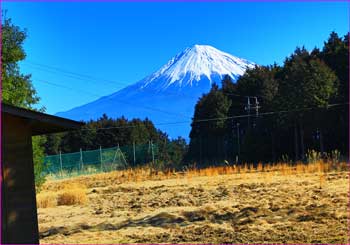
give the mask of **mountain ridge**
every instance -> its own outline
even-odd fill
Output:
[[[194,112],[194,107],[200,96],[209,91],[213,83],[220,84],[223,77],[228,74],[234,82],[244,73],[247,68],[251,68],[256,64],[249,61],[232,55],[219,50],[209,45],[195,45],[177,54],[158,70],[141,80],[122,89],[91,102],[64,112],[60,112],[55,115],[78,120],[84,120],[97,119],[105,113],[112,118],[124,116],[129,119],[137,117],[142,119],[147,117],[155,123],[163,123],[179,121],[179,118],[183,119],[191,120]],[[190,130],[190,123],[187,125],[169,127],[165,125],[157,127],[168,133],[170,137],[174,137],[181,136],[187,138]]]

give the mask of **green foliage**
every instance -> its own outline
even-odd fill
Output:
[[[171,161],[168,161],[170,164],[169,168],[173,168],[178,169],[181,167],[184,156],[184,155],[187,151],[187,147],[188,147],[186,142],[184,138],[179,137],[176,139],[172,140],[168,147],[166,149],[169,156],[169,160]]]
[[[47,140],[45,144],[45,154],[50,155],[59,154],[60,150],[64,153],[79,152],[81,148],[83,151],[90,150],[94,150],[100,147],[105,148],[120,146],[123,152],[126,151],[126,160],[130,165],[134,165],[133,152],[133,145],[136,145],[136,164],[150,163],[152,160],[152,155],[150,151],[150,141],[157,146],[157,160],[161,161],[166,166],[173,168],[180,164],[187,147],[185,140],[181,138],[170,140],[166,134],[155,128],[154,124],[148,119],[143,120],[137,119],[128,120],[124,118],[112,119],[104,115],[97,120],[92,120],[82,127],[82,130],[50,135],[47,136]],[[97,130],[101,128],[112,128],[107,130]]]
[[[2,69],[2,102],[16,106],[26,108],[33,109],[33,106],[39,102],[39,98],[30,80],[30,75],[25,75],[20,72],[18,62],[24,60],[26,56],[23,46],[23,42],[27,36],[26,30],[23,30],[19,27],[13,24],[12,21],[3,14],[3,22],[1,23],[2,33],[2,51],[1,55]],[[42,175],[43,165],[44,150],[43,145],[45,142],[45,137],[33,137],[32,143],[33,151],[34,168],[36,187],[38,191],[39,191],[46,178]],[[45,109],[41,107],[40,111],[44,111]]]
[[[317,150],[308,150],[307,155],[306,153],[306,158],[308,163],[314,163],[322,159],[322,155],[321,153],[316,151]]]
[[[220,131],[225,128],[225,119],[219,120],[214,120],[210,123],[204,123],[200,122],[200,119],[205,118],[205,119],[216,118],[225,118],[228,114],[229,109],[232,102],[221,92],[216,84],[213,84],[210,92],[206,95],[202,96],[196,106],[192,125],[192,129],[190,134],[194,137],[199,130],[218,133]]]
[[[226,156],[224,154],[224,137],[227,121],[225,118],[228,116],[231,105],[231,101],[216,84],[213,84],[209,93],[201,97],[196,105],[190,135],[191,140],[189,148],[192,152],[186,156],[186,160],[190,161],[199,156],[198,161],[202,164],[205,162],[214,164],[216,160],[223,162]],[[221,150],[220,161],[215,156],[219,148]],[[210,119],[206,121],[202,121],[203,118]],[[205,146],[201,142],[206,142]],[[216,120],[210,120],[212,118]]]
[[[275,74],[281,69],[275,64],[272,66],[256,66],[252,69],[248,69],[245,73],[237,82],[237,92],[241,95],[254,95],[259,97],[262,101],[261,102],[265,104],[270,104],[273,100],[277,93],[279,85],[277,80],[275,78]]]
[[[322,51],[319,56],[335,73],[339,80],[339,88],[338,86],[339,97],[343,100],[348,101],[349,97],[349,37],[349,33],[345,35],[343,39],[339,37],[337,33],[333,32],[329,35],[329,39],[325,43]]]
[[[291,160],[287,154],[283,154],[281,157],[280,162],[285,163],[291,163]]]
[[[286,59],[284,66],[282,69],[282,77],[279,82],[278,101],[279,107],[287,110],[300,109],[310,107],[327,107],[329,100],[336,92],[336,84],[337,78],[333,71],[323,62],[320,59],[312,57],[304,48],[300,49],[298,47],[293,55]]]
[[[297,48],[293,54],[286,58],[284,64],[280,67],[275,64],[270,66],[256,66],[248,70],[234,84],[228,76],[224,77],[221,88],[215,85],[209,93],[203,95],[196,105],[190,137],[189,151],[186,156],[187,161],[198,162],[204,166],[207,162],[213,164],[222,160],[234,161],[237,155],[240,162],[276,161],[287,156],[294,156],[293,160],[309,160],[314,158],[314,152],[305,153],[306,149],[313,149],[324,154],[338,148],[348,156],[349,150],[347,137],[349,132],[348,113],[348,105],[342,104],[348,102],[349,54],[348,44],[349,40],[349,33],[342,39],[335,33],[331,33],[322,50],[315,49],[310,52],[303,48]],[[271,112],[282,112],[262,116],[256,115],[254,110],[249,111],[251,116],[227,120],[195,122],[202,118],[211,118],[230,117],[246,115],[247,96],[251,96],[249,102],[254,104],[253,96],[258,98],[260,108],[258,113]],[[329,108],[328,104],[341,103],[342,106]]]
[[[46,179],[45,175],[44,174],[46,167],[45,169],[44,160],[44,150],[43,146],[45,142],[45,137],[43,136],[36,136],[32,138],[33,155],[34,169],[35,181],[36,187],[36,191],[39,192]]]
[[[339,163],[340,159],[341,156],[340,151],[339,152],[336,148],[335,150],[331,151],[331,158],[333,163]]]
[[[6,103],[22,107],[29,108],[38,103],[39,99],[33,86],[30,79],[30,75],[25,75],[20,72],[18,62],[24,60],[26,56],[23,47],[23,43],[27,35],[26,30],[22,30],[17,26],[12,23],[11,19],[7,18],[3,15],[2,32],[2,51],[1,55],[2,69],[2,101]]]

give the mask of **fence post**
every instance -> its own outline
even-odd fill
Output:
[[[80,162],[81,166],[80,164],[81,170],[83,170],[83,159],[82,150],[80,147]]]
[[[134,167],[136,164],[136,158],[135,145],[135,141],[133,141],[133,159]]]
[[[154,156],[153,146],[153,142],[151,141],[150,140],[151,147],[152,157],[152,161],[153,167],[155,167]]]
[[[103,167],[102,158],[102,149],[100,145],[100,157],[101,169],[101,173],[103,171]]]
[[[118,157],[118,166],[120,164],[121,160],[120,156],[121,152],[119,145],[119,142],[118,145],[118,154],[119,152]]]
[[[117,148],[114,155],[112,163],[114,164],[115,162],[118,151],[118,148]]]
[[[62,153],[61,155],[61,149],[59,153],[60,159],[60,168],[61,172],[60,170],[61,174],[61,177],[63,177],[63,173],[62,160],[62,155],[61,157]]]

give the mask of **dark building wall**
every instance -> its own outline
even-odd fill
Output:
[[[2,222],[3,226],[2,231],[2,243],[38,243],[38,227],[36,203],[34,176],[31,131],[30,121],[4,113],[2,116],[2,189]]]

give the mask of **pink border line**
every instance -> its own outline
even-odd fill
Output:
[[[2,188],[3,182],[3,174],[2,159],[3,161],[2,152],[2,135],[3,137],[2,130],[2,107],[0,104],[0,139],[1,137],[0,144],[0,204],[1,209],[0,214],[0,231],[1,229],[0,236],[0,244],[2,241],[2,237],[3,231],[2,233],[3,219],[2,215],[3,209],[3,203],[2,196],[3,186]],[[2,74],[2,62],[1,56],[2,52],[2,5],[0,1],[0,14],[1,12],[0,19],[0,66],[0,74]],[[0,77],[0,86],[1,84],[0,93],[0,99],[2,103],[2,75]]]
[[[350,149],[349,153],[348,169],[348,178],[349,184],[348,182],[349,187],[348,192],[348,223],[347,221],[348,229],[348,244],[350,244]],[[350,39],[350,1],[348,0],[348,36]],[[349,55],[348,64],[348,68],[350,68],[350,41],[348,38]],[[348,150],[350,147],[350,132],[348,128]],[[350,107],[348,104],[348,124],[350,121]],[[348,81],[350,85],[350,74],[350,72],[349,74]],[[349,85],[349,89],[348,93],[350,96],[350,87]],[[349,101],[350,103],[350,99],[349,97]]]
[[[98,0],[100,1],[92,0],[29,0],[0,0],[0,12],[2,13],[2,6],[1,3],[4,2],[164,2],[162,3],[171,2],[348,2],[348,18],[350,15],[350,0],[331,0],[333,1],[325,0],[307,0],[309,1],[301,0],[286,1],[276,0],[127,0],[129,1],[121,0]],[[1,114],[2,109],[0,105],[0,134],[1,138],[0,145],[0,198],[1,205],[0,218],[0,245],[2,240],[2,213],[3,209],[2,194],[2,182],[3,178],[2,161],[2,112]],[[348,198],[348,223],[348,244],[350,244],[350,181],[349,180]],[[0,25],[0,44],[2,44],[2,25]],[[350,160],[348,163],[348,181],[350,178]],[[158,243],[151,243],[147,244],[143,243],[139,243],[139,245],[158,245]],[[348,147],[350,147],[350,132],[348,132]],[[2,64],[0,58],[0,74],[2,74]],[[349,120],[350,123],[350,106],[348,106]],[[0,98],[2,102],[2,89],[0,89]],[[348,27],[348,31],[350,31],[350,18],[349,18]],[[0,45],[0,57],[2,52],[2,45]],[[180,244],[189,245],[192,243],[181,243]],[[2,15],[1,13],[0,20],[2,24]],[[349,65],[350,63],[350,50],[349,52]],[[2,84],[2,79],[0,76],[0,84]],[[299,245],[310,245],[305,243]],[[350,39],[348,45],[350,48]],[[349,75],[349,84],[350,82],[350,73]],[[236,244],[239,245],[245,245],[244,243],[242,244]],[[91,245],[89,244],[81,244],[84,245]],[[350,151],[349,153],[349,160],[350,158]],[[350,87],[349,89],[349,95],[350,93]],[[172,244],[171,242],[167,244]],[[274,244],[273,242],[269,244]]]
[[[4,0],[0,1],[1,2],[126,2],[124,3],[131,2],[164,2],[162,3],[171,2],[349,2],[350,0],[289,0],[291,1],[285,0]]]

